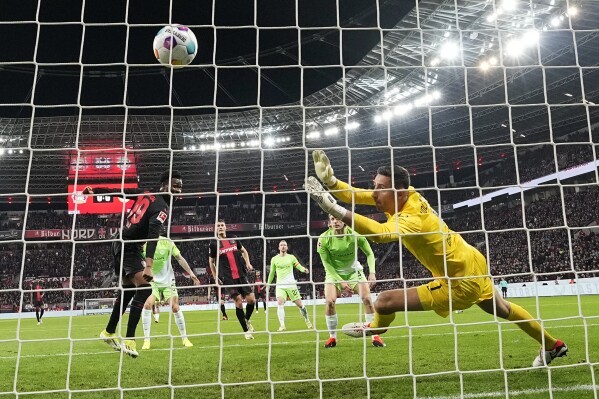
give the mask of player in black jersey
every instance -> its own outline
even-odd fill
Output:
[[[264,282],[262,280],[260,271],[255,271],[255,277],[254,281],[255,285],[255,298],[256,296],[255,309],[256,313],[259,313],[259,301],[261,298],[264,309],[265,314],[266,312],[266,306],[267,308],[266,302],[269,300],[266,297],[266,291],[264,286]]]
[[[234,301],[236,309],[236,315],[240,323],[245,334],[245,339],[254,339],[251,333],[255,331],[250,321],[250,319],[254,308],[255,298],[247,278],[247,272],[253,270],[247,250],[234,237],[228,238],[226,234],[226,225],[224,220],[219,220],[216,225],[218,240],[210,243],[209,252],[209,261],[211,272],[215,279],[219,285],[225,285]],[[246,299],[246,311],[244,315],[242,299]],[[216,259],[218,255],[218,263]]]
[[[169,215],[170,193],[182,193],[182,175],[177,171],[166,171],[161,175],[159,191],[165,194],[157,194],[145,193],[138,189],[123,189],[126,197],[131,194],[135,195],[135,202],[125,219],[122,231],[123,245],[118,241],[113,243],[113,249],[115,273],[122,276],[122,290],[115,302],[112,313],[106,328],[100,335],[106,343],[118,351],[122,350],[135,359],[138,355],[134,338],[137,325],[145,302],[152,292],[150,283],[153,278],[152,270],[153,258],[160,233]],[[116,340],[116,328],[121,316],[125,311],[130,301],[131,305],[126,336],[122,345]],[[107,189],[86,187],[82,194],[104,194],[115,190]],[[143,247],[147,239],[147,244],[145,260],[143,254]]]

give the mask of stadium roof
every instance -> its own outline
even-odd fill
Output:
[[[490,159],[516,145],[534,145],[541,142],[559,141],[559,137],[599,122],[599,33],[599,1],[568,2],[555,0],[524,2],[513,0],[493,1],[420,1],[418,9],[408,10],[391,30],[348,22],[340,43],[338,30],[318,30],[310,39],[351,54],[351,43],[383,38],[358,62],[345,64],[341,79],[301,99],[270,107],[244,106],[221,107],[216,114],[211,106],[201,106],[193,113],[182,103],[172,109],[172,115],[160,115],[164,109],[133,109],[126,115],[94,115],[94,109],[71,109],[68,117],[44,116],[44,109],[38,110],[32,126],[30,118],[3,118],[0,122],[0,145],[5,149],[0,161],[3,179],[2,193],[24,192],[30,158],[28,148],[34,149],[27,191],[36,194],[65,193],[65,176],[69,165],[67,148],[126,147],[136,149],[137,167],[142,184],[152,184],[159,173],[167,167],[172,154],[174,167],[195,178],[186,180],[186,189],[195,192],[215,191],[215,168],[218,163],[218,191],[223,192],[300,188],[309,165],[305,148],[335,148],[332,152],[338,174],[365,177],[391,158],[412,170],[427,172],[447,167],[457,159],[472,165],[481,154]],[[342,71],[333,63],[303,70],[305,83],[328,69]],[[278,53],[292,52],[294,44],[278,49]],[[181,77],[194,69],[174,73]],[[285,91],[274,78],[270,83]],[[396,5],[396,0],[381,3]]]

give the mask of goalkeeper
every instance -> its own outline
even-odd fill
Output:
[[[465,241],[461,235],[450,230],[428,203],[410,184],[409,172],[403,167],[380,167],[374,179],[374,190],[357,189],[335,178],[329,159],[323,151],[318,150],[313,153],[316,172],[320,180],[343,202],[375,206],[387,215],[387,222],[381,223],[347,210],[339,205],[313,176],[306,180],[305,189],[324,211],[354,227],[355,231],[376,242],[391,242],[400,240],[403,244],[432,274],[436,280],[418,287],[385,291],[379,295],[375,304],[375,320],[367,325],[355,323],[352,329],[347,331],[348,335],[359,336],[385,332],[395,317],[395,312],[433,310],[442,317],[447,317],[451,309],[456,310],[466,309],[476,304],[485,312],[515,322],[517,326],[542,345],[539,355],[533,360],[533,367],[549,364],[553,359],[566,355],[568,349],[565,343],[552,337],[530,313],[518,305],[507,301],[498,293],[494,297],[494,290],[490,278],[485,256]]]
[[[152,308],[156,301],[168,301],[181,337],[183,346],[188,347],[193,346],[186,333],[186,326],[183,311],[179,308],[178,294],[175,282],[175,277],[171,261],[171,256],[175,258],[179,264],[189,275],[196,286],[201,284],[193,272],[186,259],[182,256],[178,247],[169,239],[161,236],[157,244],[152,267],[152,271],[154,277],[151,283],[152,289],[152,294],[146,300],[142,314],[142,322],[144,334],[144,343],[142,347],[143,350],[150,349],[150,336],[152,312]],[[144,246],[144,257],[145,255],[146,246]]]
[[[365,319],[367,323],[372,322],[374,318],[374,310],[370,294],[370,286],[376,282],[375,267],[375,256],[367,240],[362,236],[356,237],[351,229],[341,220],[329,214],[329,229],[320,235],[318,242],[318,252],[326,272],[325,277],[325,295],[326,305],[325,312],[326,322],[330,336],[325,344],[325,348],[331,348],[336,346],[336,338],[338,319],[335,306],[338,295],[342,290],[348,293],[359,293],[365,308]],[[362,265],[357,261],[356,246],[367,256],[367,262],[369,269],[368,280],[364,275]],[[384,343],[378,335],[373,335],[372,344],[376,347],[385,347]]]

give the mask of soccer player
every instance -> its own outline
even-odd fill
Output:
[[[263,282],[262,280],[260,271],[256,271],[256,276],[255,280],[256,286],[255,290],[256,292],[255,297],[256,295],[255,309],[256,313],[259,313],[259,300],[262,300],[264,311],[266,314],[266,307],[267,307],[266,303],[267,299],[265,295],[265,290],[262,284]]]
[[[225,285],[234,301],[236,309],[236,315],[243,330],[246,339],[255,339],[251,333],[255,330],[250,322],[250,318],[254,310],[255,298],[247,278],[247,272],[253,270],[247,251],[240,242],[233,238],[227,238],[227,228],[224,220],[218,220],[216,227],[218,240],[210,243],[209,252],[209,263],[212,275],[219,285]],[[246,310],[244,315],[242,299],[246,300]],[[216,263],[218,255],[218,265]]]
[[[337,343],[337,331],[338,319],[335,306],[338,295],[343,291],[350,293],[358,293],[361,297],[365,310],[365,319],[367,323],[374,321],[374,309],[370,293],[370,286],[376,282],[375,256],[367,240],[361,236],[356,236],[352,230],[341,220],[329,214],[329,229],[320,235],[318,242],[318,251],[325,270],[325,297],[326,305],[325,312],[326,322],[330,336],[325,344],[325,348],[335,347]],[[364,275],[362,265],[357,261],[356,246],[366,255],[369,269],[368,280]],[[372,335],[372,345],[376,347],[385,347],[384,341],[377,335]]]
[[[159,178],[161,196],[143,192],[137,189],[124,189],[124,194],[136,194],[135,202],[125,219],[122,229],[123,246],[119,241],[113,242],[112,248],[114,257],[115,273],[122,275],[122,288],[115,302],[113,310],[105,330],[100,333],[100,337],[109,345],[117,351],[121,351],[134,358],[139,355],[136,349],[135,333],[145,302],[152,292],[150,283],[153,278],[152,268],[159,236],[162,229],[169,215],[170,193],[181,193],[183,183],[181,174],[175,170],[171,172],[167,170]],[[126,335],[121,345],[116,339],[116,328],[130,301],[131,303]],[[110,193],[112,189],[92,188],[88,186],[82,193],[87,195]],[[148,241],[144,260],[143,245]]]
[[[508,285],[507,281],[502,277],[500,281],[500,286],[503,298],[507,298],[508,294],[507,296]]]
[[[152,309],[156,302],[162,300],[167,301],[172,310],[175,321],[182,339],[183,346],[188,347],[194,346],[187,337],[185,321],[183,311],[179,306],[177,287],[175,283],[175,277],[171,262],[171,256],[175,258],[179,264],[189,275],[193,282],[196,286],[200,285],[200,282],[193,272],[185,258],[181,254],[179,249],[170,239],[161,236],[157,246],[154,257],[154,261],[152,270],[154,278],[151,283],[152,287],[152,295],[146,300],[142,314],[142,324],[144,332],[144,343],[141,350],[150,349],[150,333],[151,327]]]
[[[568,348],[564,342],[553,337],[523,308],[516,304],[508,302],[499,295],[495,295],[485,256],[465,241],[461,235],[450,230],[428,203],[410,184],[409,172],[400,166],[379,168],[374,179],[374,190],[356,189],[336,178],[327,156],[323,151],[317,150],[313,154],[316,173],[321,181],[343,202],[370,205],[387,214],[387,222],[380,223],[341,207],[313,176],[306,179],[306,189],[322,209],[349,225],[353,223],[355,231],[361,234],[373,234],[369,238],[376,242],[395,242],[399,240],[432,274],[436,280],[418,287],[385,291],[379,295],[375,304],[375,320],[367,325],[354,324],[354,328],[347,331],[348,335],[359,336],[385,332],[395,317],[395,312],[433,310],[442,317],[447,317],[451,309],[466,309],[476,304],[484,311],[510,321],[517,321],[516,325],[542,345],[539,355],[533,361],[534,367],[549,364],[553,359],[566,355]]]
[[[38,280],[35,286],[35,290],[34,295],[35,299],[34,301],[34,305],[36,313],[37,323],[38,326],[44,323],[42,319],[45,311],[43,298],[44,296],[41,285]]]
[[[288,298],[296,304],[306,324],[307,328],[311,329],[312,327],[307,311],[301,300],[301,299],[293,272],[294,267],[301,272],[308,274],[309,272],[306,268],[301,265],[294,255],[288,253],[288,243],[283,239],[279,244],[279,254],[275,256],[271,259],[271,266],[267,281],[266,294],[267,299],[269,295],[269,286],[276,275],[277,280],[276,285],[276,295],[278,306],[277,313],[280,325],[278,331],[286,331],[285,320],[285,303]]]

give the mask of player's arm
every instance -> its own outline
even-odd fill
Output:
[[[309,274],[307,273],[309,273],[307,269],[308,268],[306,268],[300,264],[300,263],[294,255],[290,255],[293,256],[293,261],[294,259],[293,265],[296,269],[303,273]]]
[[[253,270],[253,268],[249,258],[249,254],[245,247],[238,242],[237,244],[238,248],[239,251],[240,249],[243,258],[246,265],[247,270],[249,271]]]
[[[182,268],[190,275],[190,277],[194,283],[195,286],[200,285],[200,281],[192,270],[185,258],[181,255],[179,254],[178,256],[174,256],[174,257]]]
[[[265,296],[268,300],[270,293],[270,286],[272,283],[276,274],[276,267],[275,263],[271,260],[270,269],[268,277],[266,282],[265,289]]]
[[[215,260],[217,255],[217,247],[216,243],[211,243],[209,246],[209,266],[213,277],[215,282],[218,284],[222,285],[222,281],[218,278],[218,275],[216,269],[216,264]]]
[[[376,273],[375,256],[369,243],[367,239],[362,236],[358,236],[357,239],[358,246],[361,250],[367,257],[367,262],[369,269],[368,281],[373,285],[376,281]]]
[[[149,228],[147,238],[146,253],[145,257],[146,267],[144,271],[144,278],[147,281],[152,281],[153,277],[152,269],[154,257],[161,231],[162,231],[163,225],[168,216],[168,208],[157,208],[155,211],[149,214]],[[152,208],[152,205],[150,205],[149,212]]]

